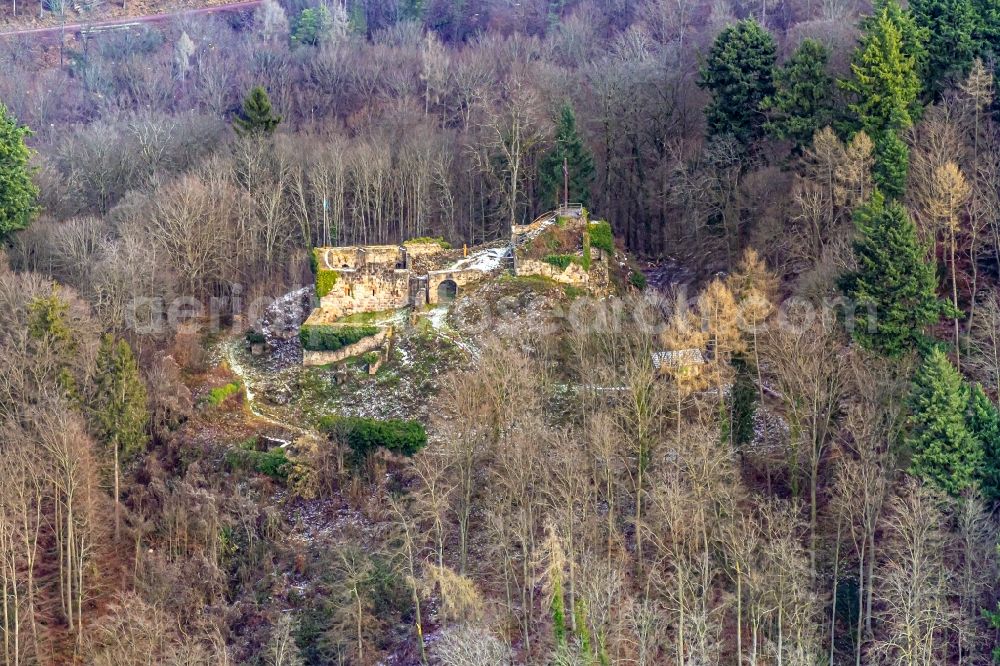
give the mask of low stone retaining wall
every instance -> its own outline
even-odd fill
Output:
[[[518,276],[540,275],[561,283],[581,287],[588,287],[592,278],[588,272],[575,262],[571,263],[564,269],[558,267],[543,261],[525,258],[518,261],[517,272]]]
[[[303,350],[303,366],[321,366],[340,362],[354,356],[361,355],[379,348],[392,335],[392,327],[386,327],[375,334],[362,339],[352,344],[335,351],[315,351]]]

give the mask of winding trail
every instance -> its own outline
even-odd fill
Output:
[[[318,435],[315,431],[309,430],[295,424],[275,418],[262,412],[256,404],[252,381],[250,375],[239,358],[238,350],[242,339],[241,335],[224,342],[225,348],[225,357],[231,371],[239,378],[245,394],[246,404],[252,415],[257,418],[271,424],[307,437]]]

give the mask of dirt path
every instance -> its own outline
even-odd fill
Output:
[[[261,411],[256,402],[256,397],[253,384],[254,380],[244,367],[239,357],[239,347],[242,343],[242,336],[236,336],[223,342],[226,360],[232,373],[239,378],[244,390],[246,405],[253,416],[271,424],[299,434],[303,436],[315,436],[317,433],[290,422],[275,418]]]
[[[176,18],[212,14],[256,8],[264,0],[242,0],[244,1],[229,4],[182,10],[166,13],[135,16],[128,16],[92,22],[78,22],[61,25],[10,30],[0,32],[0,37],[16,37],[20,36],[35,37],[41,39],[58,39],[63,32],[75,33],[84,30],[98,30],[143,23],[149,24],[167,21]]]

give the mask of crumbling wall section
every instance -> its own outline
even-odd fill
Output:
[[[387,326],[374,335],[369,336],[335,351],[303,351],[303,365],[308,366],[318,366],[341,362],[349,358],[370,352],[380,348],[383,344],[392,334],[392,328]]]
[[[328,294],[320,300],[320,308],[325,319],[331,321],[360,312],[375,312],[403,308],[410,304],[410,271],[403,269],[370,267],[365,270],[341,273],[341,277]]]
[[[517,276],[523,276],[540,275],[551,279],[557,282],[588,289],[591,283],[591,274],[579,264],[573,262],[563,269],[541,260],[526,258],[518,260],[517,269]]]
[[[318,267],[329,270],[354,269],[358,267],[359,259],[358,259],[360,248],[352,246],[346,247],[328,247],[316,249]]]

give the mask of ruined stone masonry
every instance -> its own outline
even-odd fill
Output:
[[[401,245],[382,245],[314,248],[318,292],[320,303],[305,322],[305,326],[335,325],[344,318],[356,314],[388,311],[409,307],[416,308],[450,302],[465,288],[482,280],[495,277],[505,271],[518,276],[540,275],[559,283],[598,292],[606,292],[609,280],[608,252],[590,247],[588,232],[591,224],[583,207],[570,207],[547,213],[528,225],[512,227],[510,241],[493,243],[468,249],[452,249],[442,242],[428,239],[407,242]],[[304,365],[322,365],[343,357],[342,353],[305,351]],[[388,334],[383,330],[374,346],[378,346]],[[552,264],[557,254],[566,266]],[[358,344],[358,349],[373,346]]]

